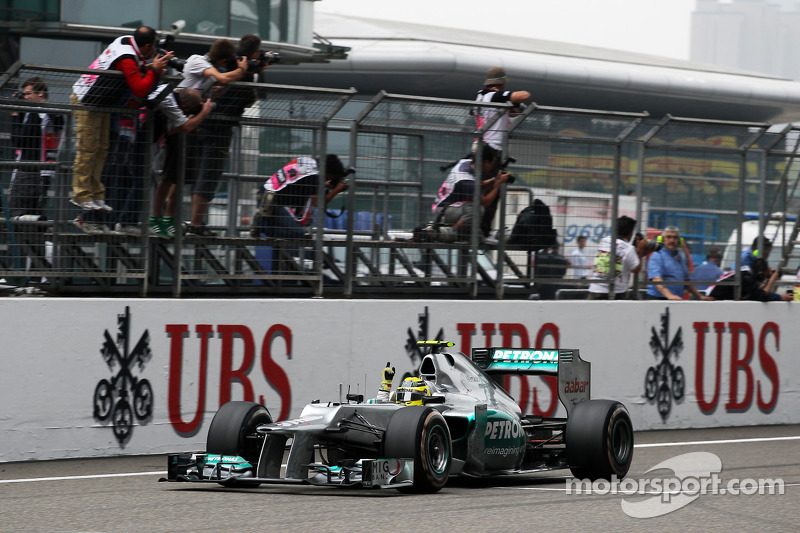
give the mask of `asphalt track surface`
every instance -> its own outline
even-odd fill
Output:
[[[363,490],[275,485],[249,489],[226,489],[220,486],[156,482],[165,472],[165,455],[17,463],[0,463],[0,532],[355,532],[444,532],[609,531],[708,532],[717,531],[800,532],[800,425],[644,432],[636,433],[636,450],[628,479],[645,480],[647,494],[612,494],[609,487],[599,486],[591,494],[567,494],[568,470],[482,480],[453,479],[438,495],[405,495],[393,490]],[[692,452],[710,452],[721,459],[720,485],[699,494],[678,494],[670,488],[654,496],[652,480],[673,474],[669,471],[651,469],[658,464]],[[633,518],[622,509],[627,504],[649,501],[648,513],[669,511],[659,517]],[[783,480],[783,494],[758,494],[768,490],[760,480]],[[720,491],[736,478],[746,495]],[[678,497],[690,498],[685,506],[678,508]]]

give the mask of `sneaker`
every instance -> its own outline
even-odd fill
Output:
[[[135,224],[125,224],[117,223],[115,226],[115,233],[122,235],[126,235],[140,237],[142,233],[139,225]]]
[[[94,199],[92,203],[96,206],[95,209],[104,211],[109,212],[113,211],[113,208],[107,204],[104,200],[100,199]]]
[[[107,227],[103,224],[96,223],[84,221],[78,216],[76,219],[72,221],[73,225],[74,225],[86,233],[92,235],[103,235],[111,233]]]
[[[159,237],[167,237],[166,233],[163,229],[163,217],[159,215],[158,216],[150,215],[148,222],[148,229],[149,235]]]
[[[98,206],[92,200],[86,201],[80,201],[73,198],[70,199],[70,203],[83,210],[92,211],[98,209]]]
[[[218,235],[214,232],[210,230],[207,226],[203,225],[197,226],[187,225],[185,231],[185,235],[189,236],[212,237],[217,237]]]
[[[174,238],[177,233],[177,229],[174,216],[163,216],[160,225],[161,231],[161,235],[167,238]]]

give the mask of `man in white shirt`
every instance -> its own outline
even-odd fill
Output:
[[[218,39],[211,46],[208,53],[204,55],[195,54],[189,57],[184,66],[182,73],[184,79],[178,84],[178,88],[188,88],[199,89],[208,77],[214,77],[219,84],[225,84],[240,80],[245,76],[248,66],[246,57],[237,58],[237,68],[226,72],[220,71],[235,55],[235,46],[229,39]]]
[[[581,235],[576,238],[577,248],[571,252],[569,259],[573,269],[573,274],[575,279],[585,279],[589,274],[588,261],[585,255],[584,250],[586,243],[586,235]]]
[[[531,93],[523,90],[513,91],[505,90],[508,79],[505,70],[501,67],[492,67],[488,72],[482,89],[478,91],[476,98],[477,102],[508,103],[513,104],[513,109],[495,122],[484,134],[483,141],[496,150],[502,151],[503,137],[509,126],[511,119],[524,109],[524,102],[531,98]],[[476,126],[479,130],[486,121],[494,117],[498,111],[491,109],[476,107],[474,112],[476,121]]]
[[[600,241],[593,271],[590,275],[589,300],[598,300],[609,299],[609,284],[612,268],[614,272],[614,299],[626,299],[631,282],[631,274],[638,274],[641,269],[641,259],[647,252],[647,241],[639,238],[634,245],[630,243],[637,221],[624,215],[618,218],[615,257],[611,258],[611,236],[606,236]]]
[[[214,84],[224,85],[241,80],[247,75],[247,57],[236,57],[236,47],[229,39],[218,39],[212,45],[206,55],[191,55],[185,63],[182,73],[184,79],[178,85],[178,89],[186,88],[201,89],[207,80],[214,79]],[[217,184],[216,176],[211,176],[197,168],[187,168],[187,174],[195,177],[191,190],[192,211],[190,223],[186,229],[186,234],[207,237],[216,236],[204,223],[209,203],[213,200]],[[198,135],[189,140],[201,144],[197,151],[201,157],[194,162],[203,168],[203,155],[212,149],[214,139],[212,134],[201,129]],[[225,67],[235,59],[236,67],[229,70]]]

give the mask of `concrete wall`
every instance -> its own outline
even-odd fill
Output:
[[[389,360],[398,370],[395,387],[403,373],[414,371],[419,358],[413,347],[415,340],[441,338],[454,341],[462,352],[481,346],[580,348],[582,357],[592,363],[592,397],[618,399],[628,406],[636,429],[650,429],[800,423],[800,363],[799,306],[790,303],[700,302],[607,302],[312,300],[7,299],[0,300],[0,323],[5,334],[0,351],[0,462],[21,460],[203,450],[208,426],[218,406],[229,399],[263,400],[277,420],[298,415],[304,405],[314,399],[338,400],[341,389],[375,395],[382,367]],[[551,380],[539,377],[509,378],[507,387],[527,413],[562,414]],[[118,332],[119,324],[127,325],[127,332]]]

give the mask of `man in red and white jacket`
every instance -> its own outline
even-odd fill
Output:
[[[124,74],[125,82],[105,76],[84,74],[73,85],[72,104],[80,107],[73,111],[76,125],[76,154],[73,167],[73,196],[70,202],[83,210],[112,211],[105,201],[105,187],[100,180],[109,147],[110,112],[100,107],[124,107],[137,108],[164,72],[172,52],[156,57],[151,64],[146,63],[154,54],[156,46],[156,30],[147,26],[141,26],[132,35],[119,37],[112,42],[88,68],[95,70],[118,70]]]

